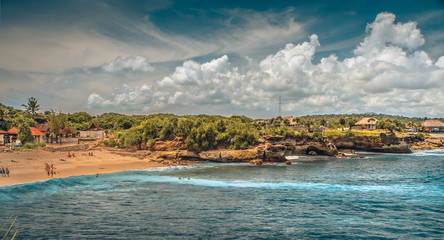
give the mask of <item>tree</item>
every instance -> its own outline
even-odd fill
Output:
[[[353,126],[355,126],[355,125],[357,121],[357,120],[351,117],[347,119],[347,123],[349,127],[349,131],[351,131]]]
[[[290,121],[288,119],[284,119],[283,122],[285,126],[289,126],[290,125]]]
[[[342,130],[343,131],[344,131],[344,127],[346,124],[346,120],[344,118],[340,118],[339,121],[340,126],[341,124]]]
[[[21,142],[23,144],[34,141],[34,139],[31,132],[30,126],[26,123],[23,123],[18,126],[18,138]]]
[[[327,123],[328,122],[324,119],[321,119],[320,121],[320,125],[324,126],[325,127]]]
[[[25,107],[25,112],[30,113],[32,114],[32,118],[33,120],[35,119],[35,115],[38,110],[40,110],[40,106],[37,99],[33,97],[29,97],[28,100],[27,104],[22,104],[23,107]]]
[[[51,112],[48,116],[48,121],[47,123],[49,128],[50,128],[53,137],[56,137],[56,143],[57,141],[57,137],[59,136],[61,129],[62,129],[66,126],[65,125],[67,118],[66,114],[61,113],[54,110],[51,110]]]

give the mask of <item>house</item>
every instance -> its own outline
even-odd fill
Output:
[[[36,124],[36,129],[37,129],[41,132],[47,135],[48,137],[51,132],[47,124]]]
[[[60,133],[62,135],[68,135],[75,136],[76,132],[73,130],[69,128],[65,128],[61,130]]]
[[[88,130],[84,131],[80,131],[80,138],[90,138],[101,139],[105,138],[105,131],[96,123],[92,123],[92,124]]]
[[[425,120],[422,124],[425,130],[425,132],[444,132],[444,123],[439,120]]]
[[[16,142],[16,141],[18,137],[18,131],[17,127],[13,126],[15,127],[10,128],[8,131],[9,138],[8,142],[11,143]]]
[[[7,136],[8,136],[8,132],[6,131],[0,130],[0,145],[5,145]]]
[[[356,127],[361,127],[363,129],[376,129],[376,124],[378,120],[375,119],[375,118],[365,117],[367,118],[363,118],[357,122],[355,124]]]
[[[17,141],[18,135],[18,128],[15,126],[8,130],[7,134],[9,135],[9,140],[5,139],[8,143],[13,143]],[[43,138],[44,134],[36,128],[34,127],[30,127],[31,133],[31,134],[34,138],[35,141],[41,143],[39,142],[43,142]]]
[[[40,143],[43,142],[43,136],[45,136],[45,134],[44,134],[36,128],[35,127],[31,127],[31,133],[34,138],[36,142]]]

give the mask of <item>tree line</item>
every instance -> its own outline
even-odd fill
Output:
[[[207,115],[187,116],[178,116],[171,114],[139,115],[128,115],[116,113],[106,113],[94,116],[86,112],[66,113],[56,110],[40,112],[40,105],[37,98],[30,97],[26,103],[22,105],[22,110],[0,104],[0,130],[8,130],[15,125],[19,130],[19,139],[23,142],[29,142],[33,141],[29,127],[34,127],[39,123],[45,123],[50,128],[51,134],[57,136],[63,128],[70,128],[77,133],[90,127],[92,123],[97,123],[108,133],[114,134],[115,138],[106,142],[111,146],[129,146],[145,144],[152,145],[155,141],[172,139],[179,137],[192,147],[203,149],[213,149],[219,147],[223,147],[235,149],[243,149],[256,145],[261,135],[278,136],[292,136],[297,135],[324,138],[324,129],[351,129],[361,117],[369,117],[378,120],[376,127],[392,133],[396,131],[401,132],[407,127],[418,130],[422,129],[421,123],[425,118],[414,118],[370,113],[366,114],[334,114],[302,116],[290,119],[299,126],[306,126],[306,129],[297,131],[289,127],[291,121],[280,116],[262,121],[257,121],[244,116],[236,116],[228,117]],[[354,135],[349,130],[347,134]]]

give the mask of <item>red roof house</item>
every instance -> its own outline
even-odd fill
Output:
[[[15,127],[13,127],[8,130],[8,134],[13,135],[18,135],[18,131],[17,127],[13,126]]]
[[[31,134],[34,136],[41,136],[46,135],[44,134],[36,128],[35,127],[31,127]]]

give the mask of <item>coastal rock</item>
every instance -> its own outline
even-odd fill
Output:
[[[410,149],[415,142],[418,141],[415,137],[401,137],[389,136],[381,138],[377,138],[369,136],[333,136],[328,138],[329,142],[333,143],[337,148],[342,149],[358,150],[367,151],[377,152],[394,153],[411,153]]]
[[[247,149],[245,150],[217,150],[203,151],[198,154],[199,157],[203,160],[207,160],[217,162],[248,162],[254,159],[256,159],[260,158],[260,154],[259,156],[257,149]]]
[[[163,160],[200,160],[200,157],[195,153],[191,151],[185,150],[180,150],[178,151],[157,151],[151,152],[150,157],[153,158]]]
[[[428,150],[439,149],[443,149],[444,147],[444,139],[436,138],[426,138],[425,140],[420,142],[417,142],[409,149],[414,150]]]
[[[260,159],[256,159],[249,162],[256,165],[262,165],[263,163],[264,162]]]
[[[185,143],[183,138],[176,137],[175,139],[171,140],[158,140],[151,146],[147,148],[151,151],[169,151],[182,150],[189,149],[189,146]]]
[[[320,155],[335,156],[338,151],[335,145],[327,141],[320,140],[308,137],[293,136],[291,137],[270,137],[266,138],[266,143],[277,148],[270,152],[270,148],[265,150],[265,157],[262,158],[266,161],[275,159],[274,160],[278,159],[281,161],[285,161],[285,156],[292,155],[306,155],[312,152],[312,154]]]

